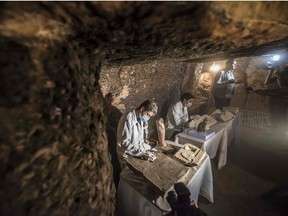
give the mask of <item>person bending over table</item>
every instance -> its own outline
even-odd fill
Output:
[[[188,120],[189,122],[189,117],[187,108],[188,108],[193,105],[192,104],[194,97],[192,94],[187,92],[182,94],[179,101],[176,103],[171,105],[168,110],[166,121],[166,134],[167,138],[174,141],[177,134],[181,132],[182,127],[188,126],[187,125]]]
[[[147,138],[148,134],[148,120],[157,113],[158,108],[156,103],[150,100],[145,100],[141,105],[134,110],[123,114],[119,121],[117,129],[117,154],[120,165],[122,170],[125,168],[126,164],[125,155],[129,154],[134,155],[144,152],[151,149],[151,147]]]

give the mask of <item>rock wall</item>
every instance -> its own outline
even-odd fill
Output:
[[[256,88],[254,89],[265,88],[279,88],[278,84],[277,83],[266,85],[265,84],[265,80],[268,74],[268,70],[266,69],[265,69],[267,61],[271,62],[275,65],[282,66],[288,63],[287,54],[288,53],[283,51],[279,53],[280,55],[280,60],[278,61],[273,61],[273,55],[268,55],[264,56],[254,57],[247,58],[247,67],[245,71],[247,78],[247,86],[250,86]],[[269,112],[269,97],[267,96],[260,96],[254,93],[249,95],[248,96],[246,107],[249,110],[251,110],[263,112]]]
[[[100,91],[100,87],[98,83],[101,57],[93,55],[73,42],[61,44],[57,43],[51,44],[47,43],[44,50],[28,47],[10,38],[1,37],[1,61],[8,64],[0,64],[1,77],[4,84],[1,89],[0,112],[1,116],[0,125],[1,130],[0,139],[1,188],[0,201],[1,215],[114,215],[114,201],[115,188],[113,183],[112,170],[108,149],[105,125],[106,121],[103,110],[105,106],[105,101]]]
[[[246,63],[246,69],[244,66],[243,70],[246,76],[246,83],[245,87],[247,86],[255,88],[265,88],[265,84],[264,84],[266,76],[267,76],[268,72],[265,68],[265,58],[261,57],[251,57],[247,58],[243,58]],[[269,98],[260,96],[254,93],[248,94],[245,93],[247,92],[243,92],[244,100],[241,101],[243,101],[243,105],[245,109],[253,111],[265,112],[269,112],[268,109],[268,102]]]
[[[231,106],[235,106],[240,108],[245,109],[263,112],[267,112],[267,103],[268,97],[264,98],[256,94],[246,94],[246,87],[251,86],[257,88],[265,88],[264,82],[268,72],[265,68],[265,65],[268,59],[271,58],[261,56],[259,57],[250,57],[236,58],[237,66],[234,72],[235,79],[243,81],[243,83],[235,86],[235,91],[231,101]],[[186,77],[183,81],[182,86],[182,90],[194,92],[195,98],[191,112],[193,114],[203,114],[215,110],[215,104],[212,89],[213,91],[213,85],[215,78],[216,72],[210,71],[210,67],[214,64],[218,65],[220,69],[225,67],[225,61],[216,61],[212,62],[208,62],[193,64],[188,64],[187,68],[190,68],[189,65],[194,65],[193,69],[187,71]]]
[[[100,78],[101,91],[105,97],[109,96],[111,99],[111,104],[118,112],[123,113],[128,110],[136,109],[144,100],[149,99],[155,100],[159,108],[157,115],[150,120],[151,128],[155,128],[155,120],[160,117],[165,117],[170,104],[174,103],[180,99],[181,85],[183,80],[187,73],[186,64],[174,62],[169,62],[165,61],[157,62],[153,62],[149,63],[138,64],[127,66],[106,66],[102,67]]]

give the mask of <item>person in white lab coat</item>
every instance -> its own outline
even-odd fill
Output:
[[[235,70],[236,66],[236,61],[233,59],[228,59],[226,62],[226,67],[222,70],[217,73],[214,82],[213,93],[215,102],[215,106],[217,109],[221,109],[224,107],[229,107],[230,105],[231,99],[234,93],[235,85],[236,84],[242,83],[242,81],[236,81],[234,77],[233,71]]]
[[[117,129],[117,153],[118,159],[120,163],[121,169],[125,168],[126,164],[125,155],[129,154],[131,155],[135,155],[143,153],[151,149],[151,147],[147,138],[148,134],[148,120],[157,113],[158,108],[156,103],[150,100],[145,100],[141,105],[134,110],[123,114],[119,121]]]
[[[190,93],[183,93],[180,98],[181,99],[177,103],[173,104],[169,107],[165,124],[166,124],[166,138],[174,141],[176,135],[181,132],[182,127],[186,126],[187,122],[189,121],[189,117],[187,108],[191,106],[192,106],[192,102],[194,98],[194,96]]]

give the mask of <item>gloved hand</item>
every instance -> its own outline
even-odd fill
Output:
[[[233,79],[229,79],[231,80],[228,80],[229,85],[230,84],[235,83],[235,80]]]
[[[147,152],[145,151],[151,150],[152,147],[148,144],[144,143],[140,146],[140,151],[143,152]]]

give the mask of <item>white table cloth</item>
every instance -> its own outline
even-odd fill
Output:
[[[118,216],[159,216],[163,215],[163,210],[162,210],[156,206],[155,202],[152,201],[160,195],[155,194],[151,194],[151,186],[149,186],[145,183],[144,178],[140,176],[135,174],[127,167],[120,173],[120,181],[117,190],[116,210]],[[209,157],[206,157],[200,167],[191,167],[195,173],[192,177],[187,186],[191,193],[191,200],[194,200],[195,204],[197,204],[199,194],[205,197],[211,202],[213,202],[213,180],[210,160]]]
[[[181,144],[190,143],[198,147],[207,153],[212,160],[216,155],[219,147],[219,154],[218,169],[220,169],[227,164],[227,149],[230,142],[234,139],[235,139],[235,143],[238,144],[240,139],[239,138],[240,129],[239,124],[239,118],[237,115],[235,118],[229,121],[225,122],[219,122],[210,128],[210,130],[215,131],[215,135],[209,139],[205,140],[190,136],[183,132],[176,135],[175,142]]]

